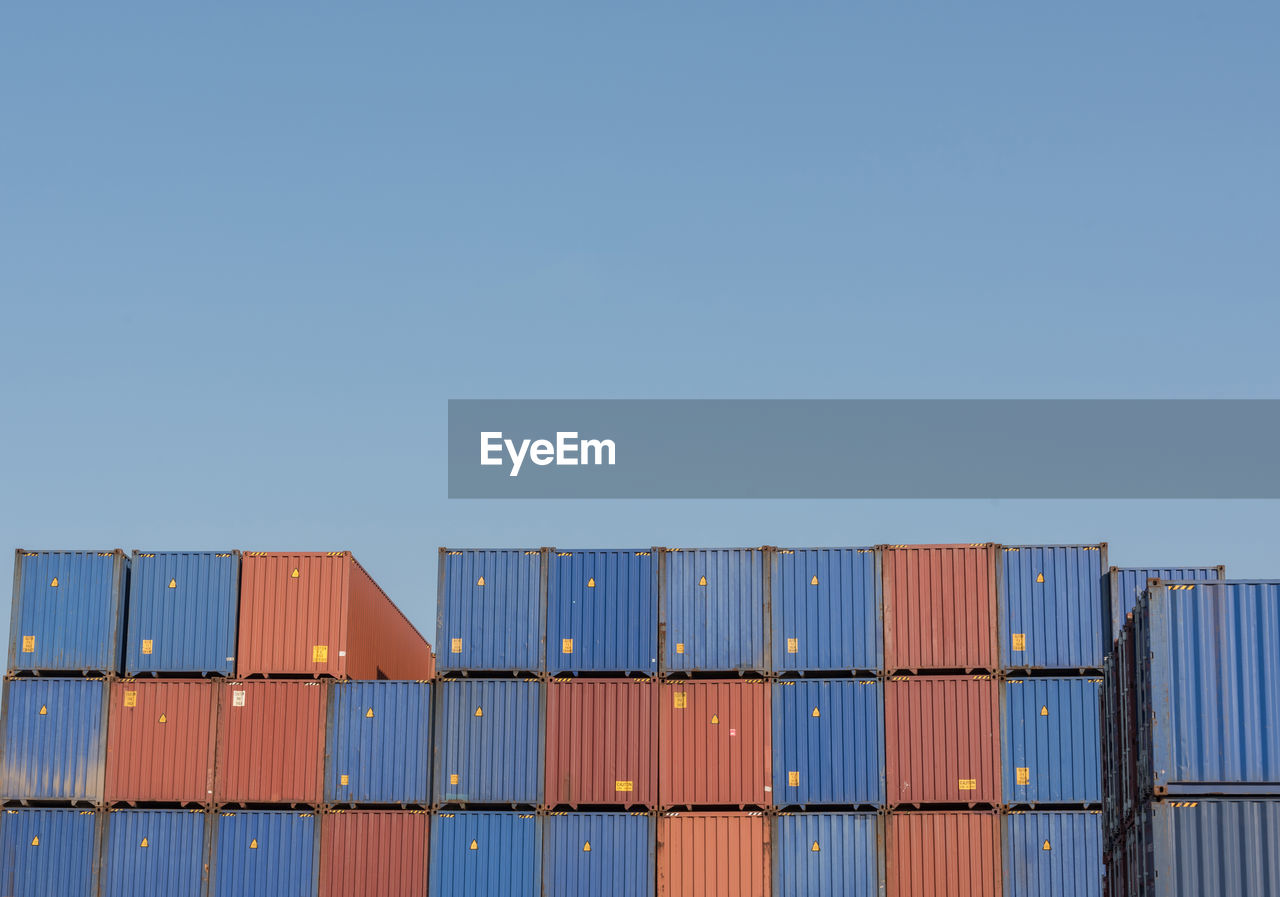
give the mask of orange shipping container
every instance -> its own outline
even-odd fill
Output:
[[[216,802],[237,804],[278,803],[315,806],[321,803],[325,722],[326,684],[310,680],[257,680],[219,683],[219,711],[215,785]]]
[[[172,802],[184,805],[209,804],[213,799],[214,746],[216,711],[216,684],[208,680],[178,680],[146,679],[117,681],[110,685],[105,795],[107,803]]]
[[[546,740],[546,802],[553,806],[610,805],[654,807],[657,803],[657,712],[658,684],[651,680],[609,679],[552,680],[548,688]]]
[[[661,807],[766,807],[772,804],[771,733],[771,688],[766,681],[737,679],[733,680],[690,680],[662,683],[659,701],[659,799]]]
[[[424,680],[434,677],[434,657],[428,644],[349,552],[293,553],[249,552],[243,553],[237,665],[238,676],[306,675],[346,678]]]
[[[996,545],[942,545],[884,546],[882,552],[885,652],[885,666],[890,672],[935,670],[994,671],[998,666],[996,564],[1000,553]]]
[[[888,897],[999,897],[1002,889],[999,820],[994,812],[957,811],[893,813],[888,816],[887,873]]]
[[[377,895],[381,897],[426,897],[429,842],[429,815],[423,811],[382,810],[378,811],[336,811],[324,814],[321,819],[321,837],[319,897],[346,897],[357,894]]]
[[[691,813],[664,815],[658,821],[657,870],[657,897],[765,897],[769,892],[771,854],[768,824],[761,813]]]
[[[889,804],[961,803],[970,805],[999,803],[1001,784],[998,682],[987,676],[900,677],[886,683],[885,718],[886,746],[886,784]]]

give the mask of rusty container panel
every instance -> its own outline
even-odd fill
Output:
[[[691,813],[663,815],[658,822],[657,875],[657,897],[765,897],[769,894],[771,861],[769,822],[761,813]]]
[[[237,672],[238,676],[326,676],[342,678],[424,680],[434,676],[434,658],[429,645],[348,551],[323,553],[244,552],[242,566]]]
[[[1001,847],[998,815],[994,812],[952,811],[890,813],[888,817],[888,897],[999,897],[1002,890]]]
[[[657,741],[658,721],[658,684],[651,680],[609,679],[570,679],[553,681],[548,685],[545,802],[551,806],[610,805],[656,808],[658,797]]]
[[[886,776],[889,805],[953,803],[972,805],[1001,802],[1000,769],[999,701],[998,681],[985,676],[941,676],[893,679],[886,684],[885,712],[886,734]]]
[[[211,803],[213,796],[213,775],[215,747],[217,684],[208,680],[176,680],[148,679],[116,681],[110,687],[106,765],[106,797],[107,803],[174,802],[186,805]]]
[[[906,545],[882,547],[885,654],[885,665],[889,672],[939,670],[994,671],[998,667],[996,568],[1000,553],[998,546],[987,544],[966,545]]]
[[[373,811],[335,811],[321,816],[321,835],[319,897],[345,897],[349,895],[366,894],[382,897],[426,897],[429,847],[429,816],[425,811],[399,810],[377,810]]]
[[[215,781],[215,798],[218,803],[245,804],[266,803],[314,806],[322,801],[326,684],[309,680],[295,681],[254,680],[219,683],[219,710]]]
[[[772,803],[771,689],[768,681],[742,680],[694,680],[664,683],[660,686],[659,709],[659,800],[661,807],[769,807]]]

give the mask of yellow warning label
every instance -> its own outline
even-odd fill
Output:
[[[814,841],[810,849],[811,852],[820,852],[819,842]]]
[[[797,769],[792,771],[788,771],[788,787],[799,787],[799,773]]]
[[[480,576],[477,581],[476,585],[482,587],[485,585],[485,580],[483,576]]]
[[[820,718],[821,714],[819,709],[816,705],[810,715],[814,718]]]
[[[256,838],[251,840],[249,847],[251,849],[258,849],[258,842]]]
[[[35,636],[30,635],[22,636],[22,653],[33,653],[35,650]]]
[[[326,645],[314,645],[312,652],[312,663],[327,663],[328,655],[328,649]]]
[[[974,791],[977,787],[976,779],[960,779],[958,782],[958,789],[962,791]]]
[[[455,786],[459,784],[459,775],[455,773],[450,775],[449,780],[450,780],[450,784]]]
[[[59,581],[57,577],[54,577],[50,583],[50,587],[55,588],[59,587]]]
[[[478,718],[483,717],[483,712],[482,707],[478,706],[474,712],[474,716]]]
[[[1026,639],[1025,633],[1013,633],[1011,636],[1011,646],[1013,651],[1025,651]]]
[[[147,655],[151,655],[153,652],[153,640],[149,639],[142,639],[142,654]]]
[[[819,584],[818,577],[814,574],[809,584],[815,586]]]
[[[589,841],[584,843],[582,850],[585,852],[590,852],[592,848]]]
[[[1041,716],[1046,717],[1049,715],[1049,710],[1048,712],[1047,706],[1042,706],[1040,713]]]
[[[1018,767],[1016,770],[1016,784],[1022,786],[1029,785],[1030,782],[1029,767]]]
[[[451,653],[462,653],[462,638],[452,638],[450,644],[450,649]]]
[[[675,692],[673,696],[673,705],[675,709],[686,709],[687,705],[687,693],[683,692]]]
[[[798,653],[798,638],[787,638],[787,653],[792,654]]]
[[[1036,580],[1037,583],[1044,583],[1045,579],[1043,573],[1038,573]]]
[[[1047,851],[1051,850],[1051,845],[1049,840],[1045,840],[1042,846],[1042,850]]]
[[[349,786],[349,775],[345,774],[340,775],[340,785],[344,787]]]
[[[136,707],[137,701],[137,692],[133,690],[126,690],[124,694],[123,707],[130,708]]]
[[[167,715],[163,713],[159,716],[158,723],[160,724],[167,724]]]
[[[683,654],[685,649],[684,643],[679,641],[676,645],[676,654]]]
[[[42,705],[37,715],[47,715],[48,713],[46,705]]]
[[[296,579],[300,578],[300,573],[299,569],[295,567],[292,571],[290,575],[291,579]]]
[[[31,846],[39,846],[39,836],[34,836],[31,842]]]
[[[705,575],[700,578],[699,586],[707,586],[707,581]],[[56,580],[55,583],[56,585]]]
[[[632,781],[623,780],[615,781],[615,792],[631,792],[634,790]]]
[[[366,710],[365,718],[371,719],[375,717],[375,715],[372,707],[370,707]]]
[[[573,638],[566,638],[562,640],[562,654],[573,654]]]
[[[172,589],[176,589],[176,579],[171,578],[168,584],[168,588]]]
[[[594,578],[589,578],[587,585],[588,588],[595,588],[596,584]]]
[[[720,721],[717,714],[713,714],[710,721],[711,725],[718,725]]]
[[[473,839],[469,846],[469,850],[478,850],[478,842]]]
[[[145,836],[140,843],[139,847],[145,848],[149,847],[149,841]]]

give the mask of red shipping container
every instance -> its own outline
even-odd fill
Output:
[[[658,684],[651,680],[609,679],[554,680],[548,687],[546,739],[546,802],[551,806],[610,805],[656,807],[658,798],[657,776]]]
[[[326,684],[311,680],[253,680],[220,683],[215,793],[216,802],[236,804],[274,803],[315,806],[321,802],[325,728]]]
[[[1002,891],[1001,852],[998,816],[993,812],[949,811],[892,813],[888,817],[887,871],[888,897],[999,897]]]
[[[763,815],[747,813],[693,813],[665,815],[659,818],[657,840],[657,897],[766,897],[769,893],[771,856],[769,827]]]
[[[319,897],[346,897],[357,894],[377,895],[381,897],[426,897],[428,888],[429,816],[425,811],[381,810],[377,811],[334,811],[321,816],[321,839]]]
[[[663,807],[766,807],[772,804],[771,733],[771,691],[769,682],[736,678],[732,680],[690,680],[662,683],[659,701],[659,803]]]
[[[429,645],[349,552],[315,553],[244,552],[242,565],[237,672],[238,676],[307,675],[359,679],[426,680],[434,677],[434,656]]]
[[[105,785],[105,798],[108,803],[171,802],[183,805],[204,805],[212,803],[217,685],[208,680],[125,679],[110,684]]]
[[[938,803],[999,804],[1001,791],[999,696],[998,681],[986,676],[899,677],[886,683],[885,715],[886,735],[886,785],[889,805]]]
[[[994,671],[998,668],[996,566],[1000,552],[996,545],[944,545],[884,546],[882,550],[885,652],[886,668],[889,672],[935,670]]]

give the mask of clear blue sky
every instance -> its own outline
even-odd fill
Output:
[[[1278,397],[1280,70],[1277,7],[822,4],[470,4],[433,14],[400,5],[137,4],[9,5],[0,24],[0,245],[5,331],[0,367],[9,408],[0,449],[0,547],[351,549],[432,639],[437,546],[832,544],[923,541],[1109,541],[1115,563],[1227,563],[1238,576],[1279,575],[1277,502],[447,501],[444,416],[448,397]],[[1134,421],[1151,432],[1153,452],[1190,422]]]

